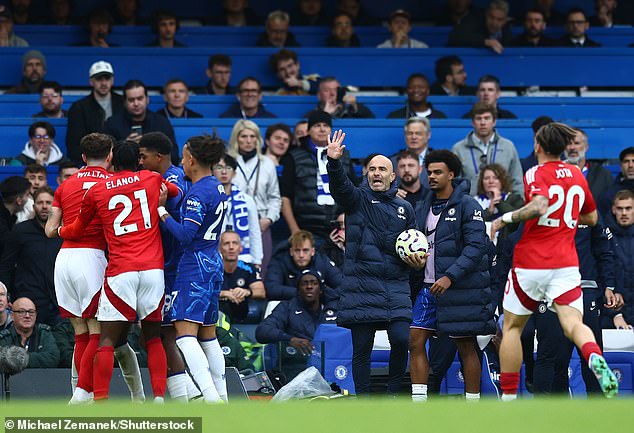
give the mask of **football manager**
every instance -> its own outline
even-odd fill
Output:
[[[409,327],[412,317],[409,281],[409,267],[423,268],[425,259],[410,257],[405,264],[397,255],[395,249],[396,238],[404,230],[416,227],[414,211],[408,202],[396,196],[395,175],[391,161],[385,156],[377,155],[368,162],[367,177],[358,188],[349,180],[341,162],[344,148],[343,142],[345,135],[340,129],[328,138],[327,165],[331,193],[336,203],[345,211],[346,231],[346,248],[343,269],[344,279],[340,291],[337,324],[351,329],[353,349],[352,370],[355,388],[357,395],[369,394],[370,388],[370,358],[376,330],[386,329],[391,347],[389,365],[388,393],[397,394],[407,365]]]

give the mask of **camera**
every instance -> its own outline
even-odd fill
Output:
[[[135,133],[139,135],[142,135],[143,133],[143,129],[141,125],[133,125],[132,127],[131,125],[130,131],[131,133]]]

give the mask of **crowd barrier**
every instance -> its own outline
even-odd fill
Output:
[[[298,48],[302,72],[336,76],[342,82],[368,88],[402,87],[411,73],[420,72],[434,78],[434,63],[440,57],[453,54],[461,57],[472,80],[486,74],[496,74],[505,87],[526,87],[535,85],[549,87],[576,87],[589,86],[612,87],[630,87],[634,85],[631,72],[634,67],[634,50],[615,48],[578,49],[570,48],[509,48],[499,55],[485,49],[450,48],[433,48],[421,50],[385,50],[373,48],[350,48],[333,50],[328,48]],[[88,69],[93,62],[105,59],[114,65],[116,82],[121,83],[133,78],[144,80],[148,86],[161,87],[169,78],[180,77],[193,86],[204,86],[207,80],[204,73],[209,55],[217,53],[218,49],[202,48],[185,48],[169,50],[157,48],[116,48],[106,49],[61,47],[43,48],[48,68],[47,79],[54,80],[67,87],[85,87],[88,82]],[[279,87],[279,81],[269,66],[268,59],[277,50],[268,48],[226,48],[221,50],[233,58],[233,77],[255,76],[267,87]],[[3,66],[0,70],[0,86],[7,87],[21,80],[21,59],[26,48],[2,48]]]
[[[634,119],[634,98],[622,97],[523,97],[504,97],[499,100],[500,107],[512,112],[520,119],[532,120],[542,115],[547,115],[555,119]],[[302,117],[311,110],[315,109],[318,99],[314,96],[284,96],[265,95],[261,100],[266,109],[281,118],[291,118]],[[39,95],[18,95],[6,94],[0,96],[0,118],[30,117],[35,113],[40,112]],[[232,95],[221,96],[191,95],[187,107],[201,114],[206,118],[217,118],[232,104],[236,103],[236,97]],[[477,98],[467,96],[463,97],[431,96],[429,100],[435,110],[443,112],[448,118],[459,119],[470,110]],[[406,103],[406,96],[359,96],[357,100],[368,107],[377,118],[386,118],[391,112],[403,108]],[[165,103],[161,95],[151,95],[149,109],[155,111],[163,108]],[[63,108],[68,110],[73,102],[84,96],[78,95],[65,95]]]

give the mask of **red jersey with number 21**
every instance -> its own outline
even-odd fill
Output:
[[[527,171],[524,178],[525,198],[526,203],[530,202],[536,195],[542,195],[549,199],[547,212],[543,216],[526,221],[522,236],[515,248],[513,266],[524,269],[555,269],[574,266],[578,266],[578,257],[575,244],[575,237],[579,215],[589,213],[596,209],[596,205],[584,176],[578,167],[558,161],[552,161],[533,167]]]
[[[159,217],[157,211],[160,191],[163,180],[160,174],[144,170],[136,172],[126,171],[118,172],[108,179],[99,182],[89,189],[83,200],[80,214],[75,222],[69,226],[62,227],[60,234],[63,238],[73,238],[81,235],[83,228],[87,226],[95,215],[99,215],[108,246],[109,258],[105,276],[112,276],[127,272],[155,269],[163,269],[164,262],[161,238],[159,230]]]

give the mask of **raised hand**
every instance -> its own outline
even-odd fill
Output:
[[[342,130],[338,130],[333,133],[332,140],[330,136],[328,138],[328,142],[327,157],[337,160],[341,158],[346,145],[342,145],[344,139],[346,135]]]

